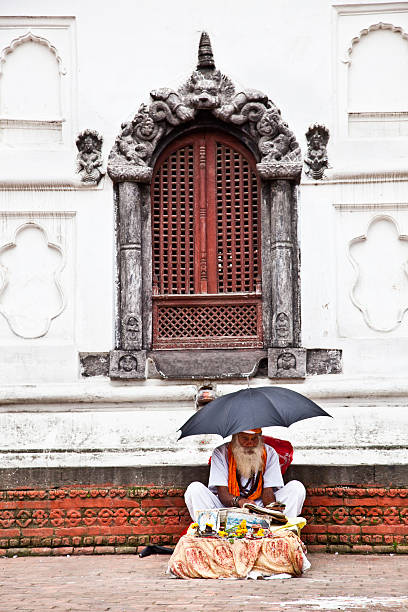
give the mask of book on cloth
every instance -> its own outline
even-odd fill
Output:
[[[257,505],[250,502],[246,502],[243,506],[243,509],[247,510],[250,514],[257,514],[265,517],[267,516],[270,520],[272,522],[283,524],[287,524],[287,517],[280,510],[274,509],[271,505],[264,507],[257,506]]]

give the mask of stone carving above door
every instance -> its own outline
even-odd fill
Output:
[[[257,169],[264,179],[279,178],[299,180],[302,165],[300,148],[293,134],[283,120],[280,111],[268,97],[258,90],[248,89],[237,91],[231,80],[215,68],[209,35],[203,32],[201,36],[199,47],[197,68],[183,85],[177,91],[166,88],[158,89],[151,92],[151,101],[149,105],[142,104],[132,121],[123,123],[121,131],[109,156],[108,172],[113,181],[129,181],[149,183],[153,172],[150,166],[152,155],[159,141],[178,125],[194,120],[200,111],[210,112],[216,119],[241,127],[242,131],[247,133],[249,138],[257,143],[260,161]]]

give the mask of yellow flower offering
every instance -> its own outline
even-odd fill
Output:
[[[193,536],[197,535],[197,532],[199,527],[198,523],[191,523],[187,531],[187,535]]]
[[[247,531],[246,527],[245,529],[244,529],[240,527],[237,527],[236,532],[236,536],[239,537],[244,537],[246,535]]]
[[[255,535],[259,537],[263,537],[264,535],[264,531],[261,527],[256,533]]]
[[[229,534],[226,531],[220,530],[219,529],[218,534],[221,537],[225,537]]]

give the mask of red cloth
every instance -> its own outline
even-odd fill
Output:
[[[292,444],[288,441],[275,438],[268,436],[263,436],[264,443],[272,447],[277,453],[279,457],[280,467],[283,476],[293,459],[293,448]]]

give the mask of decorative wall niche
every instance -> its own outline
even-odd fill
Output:
[[[74,129],[73,98],[75,91],[75,73],[73,46],[73,18],[65,17],[0,17],[0,148],[27,149],[57,150],[71,143]]]
[[[371,25],[360,32],[352,41],[348,51],[348,135],[353,138],[371,138],[408,137],[408,87],[406,76],[408,69],[408,36],[401,28],[390,23],[379,22]]]
[[[338,258],[337,265],[337,317],[340,336],[354,338],[387,338],[408,336],[408,318],[406,314],[408,307],[408,204],[346,204],[334,205],[338,216],[336,224],[337,232],[336,252]]]
[[[333,5],[335,13],[333,38],[334,46],[334,83],[337,108],[336,134],[342,139],[356,141],[394,139],[408,139],[408,108],[406,102],[408,95],[408,87],[405,76],[408,68],[408,6],[402,2],[344,4],[339,2]],[[399,144],[395,141],[389,152],[400,155]],[[354,150],[354,156],[364,155],[365,148]],[[367,142],[367,147],[371,147],[372,143]]]
[[[66,72],[63,68],[55,47],[47,40],[30,32],[12,41],[8,47],[3,50],[0,60],[1,71],[0,90],[0,132],[3,142],[8,145],[41,144],[51,143],[60,144],[62,140],[61,79]]]
[[[401,234],[394,218],[390,215],[382,214],[374,217],[370,222],[365,234],[351,239],[349,246],[349,256],[355,271],[355,279],[350,295],[353,304],[361,313],[367,326],[376,331],[387,333],[394,330],[401,324],[408,307],[408,236]]]
[[[152,222],[150,184],[156,162],[169,144],[196,131],[222,132],[238,140],[253,157],[262,192],[261,221],[262,278],[258,280],[262,306],[262,334],[256,334],[257,343],[242,350],[235,348],[232,370],[225,345],[219,350],[211,350],[211,369],[215,376],[224,377],[255,370],[258,362],[273,347],[300,347],[299,252],[297,233],[297,187],[302,167],[300,148],[277,107],[261,92],[254,90],[236,90],[234,84],[216,68],[208,35],[203,33],[200,41],[197,69],[179,90],[161,89],[151,91],[151,105],[142,105],[133,120],[124,124],[109,157],[108,173],[116,184],[116,198],[118,282],[115,349],[111,354],[111,378],[134,378],[145,377],[143,363],[147,356],[155,360],[162,375],[182,378],[202,376],[208,371],[206,360],[209,349],[159,349],[152,348],[152,307],[153,289],[157,284],[152,274]],[[296,366],[291,368],[291,376],[305,377],[305,349],[297,348]],[[197,297],[212,299],[207,287],[207,269],[205,264],[200,268],[201,280]],[[197,172],[205,172],[206,154],[201,146],[197,162]],[[207,218],[208,203],[204,197],[199,219]]]
[[[75,213],[67,212],[13,212],[1,211],[0,216],[0,315],[0,339],[3,345],[25,344],[35,339],[44,343],[73,344],[74,304],[74,290],[73,286],[75,245],[74,222]]]
[[[11,330],[14,334],[23,338],[38,338],[45,335],[48,331],[52,321],[63,312],[65,305],[65,297],[62,289],[60,277],[64,264],[62,250],[60,246],[49,241],[46,230],[39,224],[32,222],[27,222],[16,229],[13,241],[0,247],[0,313],[6,320]]]

